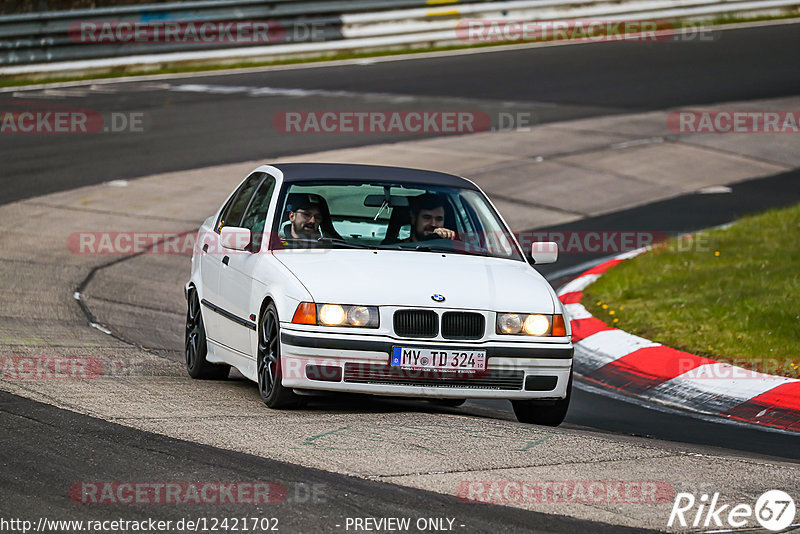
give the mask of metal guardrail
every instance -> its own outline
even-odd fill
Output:
[[[292,28],[313,26],[318,30],[314,39],[328,41],[341,39],[341,15],[354,13],[453,3],[459,0],[361,0],[357,2],[341,0],[205,0],[201,1],[142,5],[132,5],[109,8],[86,9],[0,16],[0,66],[144,54],[232,47],[243,44],[199,43],[126,43],[104,44],[77,42],[70,37],[70,29],[82,22],[129,22],[133,23],[270,21],[279,23],[289,30],[283,42],[308,41],[312,38],[292,40]],[[488,0],[460,0],[462,3],[492,1]]]
[[[592,19],[613,20],[700,19],[712,16],[739,13],[765,12],[800,6],[800,0],[590,0],[516,0],[504,2],[459,6],[458,13],[448,17],[432,16],[431,10],[411,9],[401,11],[346,14],[342,16],[343,27],[342,32],[346,39],[383,36],[415,34],[452,30],[454,26],[454,20],[461,23],[471,20],[489,19],[493,21],[535,21]]]
[[[30,74],[72,71],[107,71],[116,67],[206,62],[226,63],[321,55],[340,52],[434,45],[465,44],[458,25],[466,20],[531,21],[593,19],[616,20],[706,20],[712,17],[737,14],[777,14],[800,9],[800,0],[463,0],[457,4],[447,0],[363,0],[357,3],[337,0],[227,0],[203,1],[0,17],[0,74]],[[157,42],[115,43],[75,43],[68,34],[70,25],[80,21],[121,21],[154,23],[168,21],[224,21],[277,21],[288,33],[279,41],[245,46],[241,43],[171,43]],[[293,28],[306,28],[313,24],[319,31],[313,39],[291,34]],[[20,27],[33,24],[38,33],[26,38],[20,36]]]

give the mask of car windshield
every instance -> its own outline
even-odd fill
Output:
[[[353,248],[392,249],[425,252],[443,252],[495,257],[524,261],[511,235],[483,194],[473,189],[403,183],[319,181],[291,183],[285,188],[278,206],[280,216],[275,219],[273,248]]]

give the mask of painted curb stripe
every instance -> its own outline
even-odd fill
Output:
[[[591,275],[596,274],[598,275],[603,274],[610,268],[625,260],[615,258],[614,259],[604,262],[590,269],[583,273],[583,275]]]
[[[594,318],[590,313],[583,305],[579,303],[573,304],[565,304],[564,306],[565,310],[571,321],[575,321],[585,319],[590,319]]]
[[[573,344],[574,343],[578,342],[599,332],[614,330],[599,319],[593,317],[591,318],[575,320],[571,321],[572,337]]]
[[[662,345],[658,345],[640,349],[609,363],[595,372],[592,378],[607,385],[636,394],[641,394],[687,371],[708,363],[713,363],[713,360],[673,349]]]
[[[794,381],[782,384],[727,411],[725,415],[738,420],[747,421],[755,421],[761,424],[800,431],[800,382]]]
[[[583,295],[583,291],[572,291],[574,292],[565,293],[560,295],[559,298],[563,304],[567,305],[568,304],[578,304],[581,302]]]
[[[612,267],[647,250],[643,248],[621,254],[586,271],[562,287],[558,294],[570,319],[572,338],[575,348],[574,369],[588,380],[631,395],[708,414],[784,429],[800,431],[800,380],[760,373],[670,348],[609,326],[589,313],[581,303],[584,289]]]
[[[743,401],[762,394],[791,379],[768,375],[729,365],[725,363],[712,361],[707,364],[686,372],[670,380],[672,382],[684,382],[693,384],[698,388],[717,395],[725,395],[741,399]]]
[[[617,329],[608,329],[593,334],[575,344],[576,352],[583,355],[579,371],[584,375],[588,371],[593,371],[601,368],[642,348],[659,345],[650,341]]]
[[[599,278],[600,274],[593,274],[591,275],[582,275],[576,278],[563,286],[559,294],[565,294],[571,292],[582,291],[589,285]]]
[[[706,389],[709,383],[692,380],[673,380],[665,382],[653,388],[643,395],[646,398],[668,404],[680,406],[706,414],[721,415],[741,404],[747,399],[743,398],[742,394],[734,389],[722,392],[718,390]]]

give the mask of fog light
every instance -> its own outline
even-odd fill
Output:
[[[334,382],[340,382],[342,378],[342,369],[338,366],[319,365],[313,364],[306,364],[306,377],[311,380]]]

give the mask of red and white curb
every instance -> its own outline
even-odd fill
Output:
[[[740,421],[786,430],[800,431],[800,380],[760,373],[673,349],[609,326],[599,319],[592,316],[581,303],[584,289],[600,277],[608,268],[647,250],[643,248],[619,255],[588,270],[562,287],[557,293],[570,319],[575,350],[574,369],[586,380],[643,400]]]

